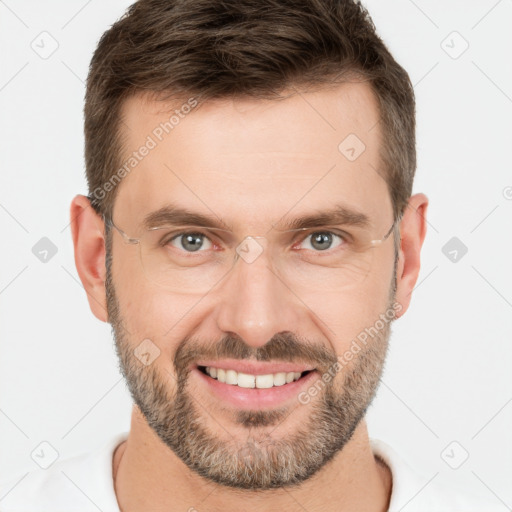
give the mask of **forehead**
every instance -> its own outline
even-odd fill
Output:
[[[231,225],[239,224],[257,229],[264,228],[282,218],[321,210],[342,203],[375,218],[382,217],[382,209],[391,217],[391,205],[380,165],[379,153],[381,141],[378,106],[373,93],[368,83],[346,83],[336,87],[309,92],[290,91],[287,98],[279,100],[249,99],[245,98],[213,100],[199,104],[190,98],[161,102],[138,95],[131,97],[123,104],[121,129],[123,142],[122,160],[125,168],[114,205],[114,219],[123,219],[124,225],[137,226],[145,215],[170,203],[198,212],[216,216]]]

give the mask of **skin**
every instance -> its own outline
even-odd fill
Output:
[[[207,354],[228,340],[235,341],[235,354],[275,354],[278,361],[297,361],[299,353],[315,366],[326,370],[326,361],[339,361],[356,337],[394,303],[401,305],[395,319],[406,313],[420,269],[420,252],[426,232],[427,197],[420,193],[412,195],[400,224],[401,242],[396,267],[392,236],[376,250],[370,273],[357,285],[339,290],[305,289],[291,282],[285,284],[267,269],[265,258],[237,266],[210,292],[200,296],[165,290],[146,278],[142,270],[137,245],[126,245],[117,232],[112,237],[112,265],[107,274],[103,223],[84,196],[76,195],[70,208],[76,265],[94,316],[112,324],[122,368],[134,400],[129,438],[116,449],[113,459],[116,494],[121,510],[229,510],[266,511],[282,510],[386,512],[392,489],[391,472],[372,455],[364,414],[376,393],[391,330],[389,324],[339,371],[329,385],[307,404],[289,403],[280,410],[259,411],[259,424],[248,425],[248,417],[208,393],[204,384],[185,371],[184,362]],[[137,236],[139,223],[145,214],[173,201],[202,213],[214,213],[234,227],[241,240],[247,235],[264,235],[275,222],[326,208],[342,201],[367,213],[382,237],[393,223],[391,200],[386,184],[378,172],[380,137],[377,104],[367,83],[348,83],[329,89],[293,94],[280,102],[242,99],[208,101],[190,113],[119,184],[113,214],[114,222],[132,236]],[[126,156],[141,146],[150,132],[182,103],[163,104],[139,95],[126,100],[123,111]],[[351,132],[365,142],[366,150],[352,163],[339,152],[338,145]],[[133,350],[148,337],[160,350],[160,355],[146,368],[133,357]],[[289,471],[278,474],[283,480],[278,488],[268,488],[268,474],[276,476],[281,465],[273,463],[272,454],[286,453]],[[282,332],[288,333],[286,351],[274,343]],[[314,456],[321,446],[329,453],[320,462]],[[215,447],[215,455],[207,458],[200,449]],[[292,472],[300,468],[312,470],[300,478]],[[187,452],[204,472],[191,468]],[[199,421],[196,437],[190,428],[194,419]],[[301,433],[304,444],[289,442]],[[242,468],[253,478],[243,480]]]

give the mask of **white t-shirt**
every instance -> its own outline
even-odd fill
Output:
[[[46,469],[36,469],[0,484],[0,512],[99,512],[120,512],[113,487],[112,460],[115,448],[128,437],[128,432],[123,432],[116,435],[94,451],[55,462]],[[505,506],[495,501],[483,502],[465,492],[451,490],[432,481],[413,470],[388,444],[376,439],[370,439],[373,453],[385,461],[392,473],[393,484],[389,512],[505,512]]]

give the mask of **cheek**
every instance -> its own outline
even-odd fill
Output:
[[[128,331],[127,335],[131,345],[135,347],[145,339],[149,339],[157,345],[161,351],[169,351],[170,356],[173,352],[173,346],[187,335],[187,327],[190,331],[190,320],[193,316],[194,308],[198,301],[197,297],[182,295],[167,291],[148,280],[142,270],[138,256],[137,248],[133,247],[130,254],[124,254],[124,259],[114,259],[112,270],[116,296],[119,304],[121,318]]]
[[[142,281],[137,287],[133,286],[127,287],[123,296],[119,298],[120,306],[124,321],[130,333],[130,337],[134,342],[138,339],[151,338],[161,349],[174,345],[173,340],[179,341],[186,336],[190,327],[190,320],[193,316],[193,308],[197,302],[197,298],[193,299],[166,292]]]
[[[311,309],[316,313],[321,320],[319,324],[328,339],[332,339],[334,347],[339,354],[345,351],[356,337],[367,328],[373,327],[382,313],[386,312],[389,304],[389,298],[392,276],[392,267],[384,271],[370,275],[358,286],[343,290],[338,293],[323,297],[323,304],[316,300],[316,306],[311,305]]]

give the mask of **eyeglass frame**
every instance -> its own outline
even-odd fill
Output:
[[[103,214],[102,216],[105,226],[112,227],[121,235],[125,243],[132,245],[140,244],[142,237],[138,238],[131,237],[123,230],[116,225],[111,218],[106,218]],[[372,240],[369,242],[370,246],[374,247],[381,244],[387,240],[397,225],[403,219],[403,214],[400,214],[394,221],[386,234],[380,239]],[[217,231],[221,231],[227,233],[234,233],[230,230],[222,228],[195,225],[185,226],[190,229],[190,232],[193,232],[194,228],[198,228],[202,230]],[[282,230],[272,227],[269,231],[273,229],[282,233],[305,231],[311,231],[317,229],[314,227],[295,228],[286,230]],[[247,235],[241,240],[252,239],[259,239],[268,238],[264,235]],[[146,232],[159,230],[168,227],[165,225],[157,226],[147,229]],[[318,232],[326,231],[330,228],[335,226],[318,226]],[[235,257],[235,263],[239,256],[238,251]],[[183,226],[176,226],[177,229]]]

